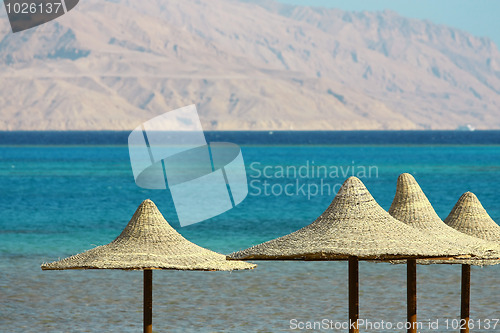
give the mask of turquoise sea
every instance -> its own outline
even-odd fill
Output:
[[[229,253],[294,231],[310,223],[324,211],[345,179],[352,175],[358,175],[381,206],[388,210],[394,195],[397,176],[405,171],[413,174],[441,218],[445,218],[463,192],[474,191],[494,221],[500,222],[500,132],[466,132],[434,132],[234,133],[215,132],[207,135],[208,141],[230,141],[241,145],[249,183],[249,196],[236,208],[204,222],[181,228],[169,192],[137,188],[133,178],[126,143],[126,133],[20,133],[0,133],[0,332],[138,332],[142,330],[142,271],[41,271],[39,264],[61,258],[110,242],[121,232],[142,200],[151,198],[169,222],[190,241],[222,253]],[[257,270],[237,272],[196,272],[154,271],[153,327],[156,332],[268,332],[296,331],[294,323],[320,322],[343,323],[347,317],[347,262],[258,262]],[[360,267],[360,317],[373,322],[403,322],[406,317],[406,269],[404,265],[378,264],[361,262]],[[420,332],[452,332],[460,311],[460,267],[447,265],[418,266],[419,320],[425,323],[439,321],[438,331],[425,326]],[[472,320],[480,321],[500,319],[500,266],[472,269]],[[473,329],[472,332],[500,332],[500,321],[494,329],[492,320],[490,328]],[[361,330],[367,332],[405,332],[404,329],[373,329]],[[322,327],[324,331],[343,332],[347,330]]]

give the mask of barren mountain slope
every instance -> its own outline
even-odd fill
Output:
[[[0,99],[1,111],[0,130],[130,130],[151,117],[185,105],[196,103],[205,129],[233,130],[398,129],[453,129],[462,124],[469,124],[482,129],[500,127],[500,54],[492,42],[458,30],[424,21],[403,18],[392,12],[351,13],[338,10],[289,6],[265,1],[259,3],[233,0],[185,0],[109,1],[86,0],[59,19],[28,31],[11,34],[4,10],[0,22]]]

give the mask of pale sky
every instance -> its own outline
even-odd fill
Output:
[[[498,49],[500,44],[500,1],[496,0],[396,0],[278,0],[276,1],[297,5],[331,7],[352,11],[381,11],[385,9],[389,9],[398,13],[403,16],[421,19],[427,19],[433,22],[447,25],[458,28],[480,37],[488,37],[496,43]]]

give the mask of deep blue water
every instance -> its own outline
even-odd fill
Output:
[[[319,144],[336,145],[397,144],[423,145],[430,144],[449,144],[460,145],[483,144],[489,145],[500,144],[500,130],[474,131],[421,131],[416,131],[205,131],[206,141],[227,141],[242,145],[246,144],[281,145],[304,145]],[[130,132],[125,131],[9,131],[0,131],[0,144],[70,145],[114,145],[127,144],[127,139]]]
[[[445,218],[463,192],[473,191],[494,220],[500,221],[500,131],[450,132],[255,132],[213,132],[207,134],[207,141],[230,141],[241,145],[249,182],[249,195],[240,205],[224,214],[191,226],[180,228],[171,198],[166,191],[140,189],[135,185],[126,146],[127,134],[119,132],[0,133],[0,310],[0,326],[11,332],[20,321],[25,332],[54,332],[62,321],[74,328],[60,331],[97,331],[112,324],[119,332],[138,331],[141,325],[140,308],[141,275],[134,272],[41,272],[39,266],[42,262],[55,260],[111,241],[120,233],[142,200],[151,198],[169,222],[191,241],[219,252],[228,253],[289,233],[312,222],[328,206],[342,182],[351,175],[359,176],[381,206],[388,210],[394,195],[397,176],[405,171],[413,174],[441,218]],[[345,268],[342,263],[281,263],[261,263],[256,271],[216,275],[208,274],[209,290],[203,289],[200,273],[158,272],[158,288],[166,288],[168,297],[158,296],[158,311],[165,316],[155,315],[160,331],[170,327],[175,331],[246,331],[271,331],[286,330],[290,316],[314,319],[329,315],[341,321],[345,316]],[[374,320],[394,315],[404,318],[404,269],[382,264],[366,264],[364,273],[373,277],[365,285],[365,301],[361,311]],[[452,284],[459,283],[459,267],[421,267],[423,281],[427,281],[419,310],[422,318],[455,318],[458,305],[453,303],[458,295]],[[477,274],[482,274],[473,292],[475,317],[498,316],[499,269],[492,267],[479,270]],[[181,305],[197,296],[204,306],[198,309]],[[134,290],[110,292],[113,284],[119,288],[125,284]],[[381,294],[379,288],[394,288],[391,296]],[[293,286],[303,301],[290,299]],[[324,307],[337,299],[339,309]],[[92,289],[88,298],[79,286]],[[209,293],[216,304],[202,297],[203,293]],[[378,307],[386,296],[390,306]],[[184,287],[171,291],[171,282]],[[290,190],[288,196],[281,192],[287,184]],[[448,282],[437,285],[436,277]],[[115,304],[105,311],[102,304]],[[135,289],[127,284],[132,280],[137,284]],[[238,283],[232,292],[226,287]],[[328,295],[329,299],[321,300],[321,295]],[[266,294],[259,299],[254,293]],[[132,311],[135,319],[127,319]]]

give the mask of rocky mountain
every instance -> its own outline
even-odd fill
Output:
[[[20,33],[12,34],[4,10],[0,18],[0,130],[130,130],[154,116],[193,103],[197,104],[203,127],[212,130],[291,130],[416,129],[454,129],[461,124],[470,124],[479,129],[500,128],[500,53],[489,39],[475,37],[463,31],[429,22],[402,17],[393,12],[345,12],[340,10],[283,5],[270,1],[206,0],[107,0],[86,0],[57,20]]]

